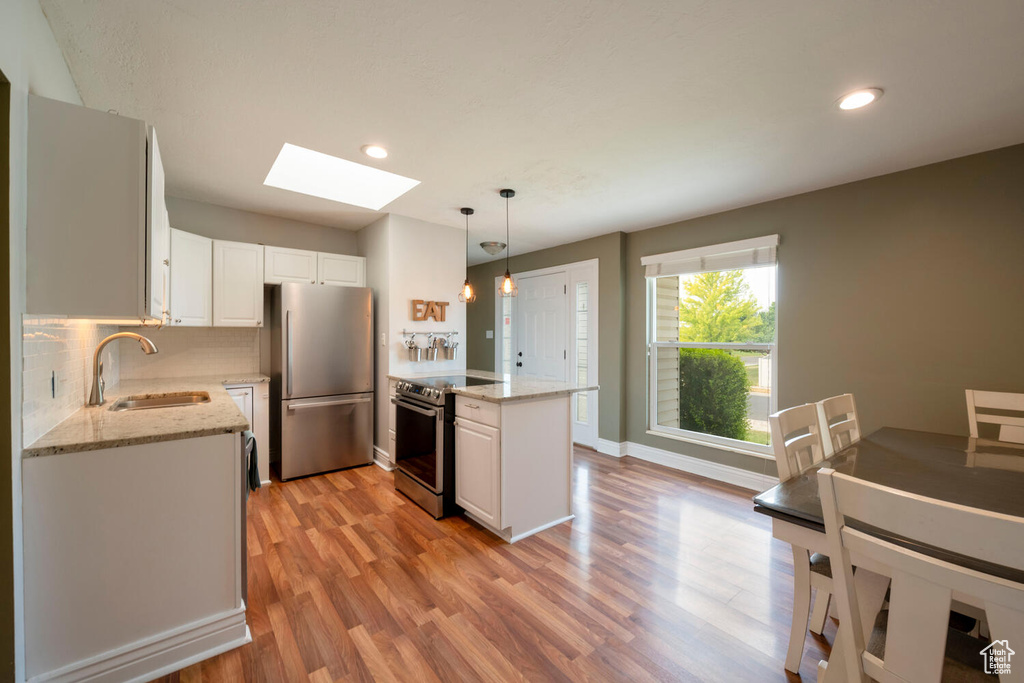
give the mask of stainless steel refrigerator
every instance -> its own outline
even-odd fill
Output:
[[[271,299],[271,427],[274,456],[279,458],[279,472],[282,480],[373,462],[373,389],[372,294],[369,288],[342,287],[287,283],[273,288]]]

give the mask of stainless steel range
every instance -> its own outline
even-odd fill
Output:
[[[399,380],[396,385],[396,395],[391,401],[396,406],[395,437],[395,487],[435,517],[440,518],[458,512],[454,500],[454,437],[455,397],[451,390],[458,387],[500,384],[500,380],[486,379],[462,375],[447,375],[434,377]]]

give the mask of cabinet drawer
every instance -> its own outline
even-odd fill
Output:
[[[480,400],[461,396],[456,396],[456,415],[464,418],[495,427],[500,427],[500,404]]]

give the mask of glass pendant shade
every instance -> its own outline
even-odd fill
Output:
[[[507,270],[499,287],[499,291],[503,297],[515,297],[518,293],[518,288],[509,271]]]
[[[466,278],[458,297],[459,301],[465,303],[473,303],[476,299],[476,293],[468,277],[468,262]],[[474,213],[474,209],[467,207],[463,207],[460,211],[466,218],[466,250],[468,256],[469,234],[469,216]]]
[[[518,293],[518,289],[511,275],[509,265],[511,248],[510,250],[510,246],[506,252],[506,271],[503,279],[499,287],[499,291],[502,297],[515,297]],[[511,189],[502,189],[499,194],[506,200],[506,245],[510,244],[509,235],[509,209],[508,200],[515,195],[515,191]]]

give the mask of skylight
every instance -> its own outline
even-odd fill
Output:
[[[416,180],[287,143],[285,143],[264,182],[265,185],[374,210],[379,210],[420,183]]]

